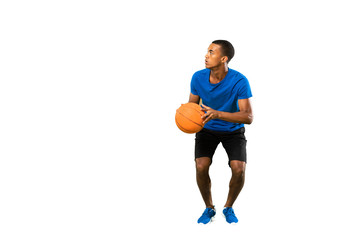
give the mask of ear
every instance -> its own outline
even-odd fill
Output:
[[[227,56],[223,56],[221,59],[222,62],[225,63],[228,61],[228,57]]]

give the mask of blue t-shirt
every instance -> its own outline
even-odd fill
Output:
[[[191,82],[191,93],[194,95],[198,95],[202,100],[203,104],[213,109],[226,112],[239,112],[238,99],[246,99],[252,97],[252,95],[249,83],[246,77],[241,73],[229,68],[227,74],[223,80],[216,84],[210,83],[210,69],[204,69],[196,72],[193,76]],[[214,119],[205,124],[204,128],[216,131],[231,132],[244,127],[244,124],[228,122],[218,119]]]

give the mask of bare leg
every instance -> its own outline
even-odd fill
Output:
[[[245,179],[245,173],[246,163],[242,161],[234,160],[230,162],[230,166],[232,171],[232,176],[229,185],[229,191],[227,201],[224,207],[232,207],[239,194],[243,187]]]
[[[211,162],[210,158],[206,157],[196,158],[196,177],[197,183],[203,199],[207,208],[214,208],[213,201],[212,203],[211,186],[211,180],[209,174],[209,170],[211,163]]]

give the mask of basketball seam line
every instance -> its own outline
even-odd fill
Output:
[[[178,122],[176,118],[175,120],[176,124],[179,128],[181,130],[186,133],[193,133],[193,132],[182,127],[181,126]]]
[[[203,127],[203,125],[201,125],[188,118],[188,117],[184,115],[178,111],[176,112],[178,113],[190,121],[197,125],[201,127]]]

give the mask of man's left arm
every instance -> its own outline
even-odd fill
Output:
[[[253,117],[251,103],[249,98],[246,99],[239,99],[238,101],[239,111],[237,112],[232,113],[228,112],[218,111],[204,105],[202,105],[203,109],[202,110],[207,113],[204,114],[202,118],[204,119],[204,124],[213,119],[219,119],[230,122],[238,123],[251,124],[253,120]]]

